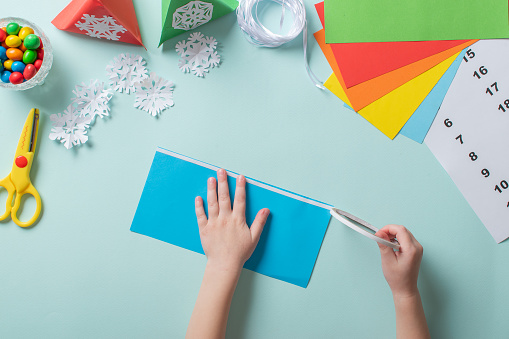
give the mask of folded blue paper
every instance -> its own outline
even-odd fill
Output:
[[[422,143],[424,140],[444,99],[462,61],[465,51],[463,50],[442,77],[404,126],[399,133],[417,142]]]
[[[248,178],[246,188],[247,203],[246,212],[247,223],[251,224],[260,208],[269,208],[271,212],[256,249],[250,259],[245,263],[244,268],[303,287],[307,286],[331,216],[329,211],[332,206],[307,198],[273,186]],[[203,254],[194,208],[194,198],[200,195],[206,202],[206,183],[208,178],[216,176],[217,167],[199,161],[158,147],[131,227],[131,231],[155,238],[189,250]],[[237,174],[228,171],[228,182],[230,190],[230,197],[234,196]]]

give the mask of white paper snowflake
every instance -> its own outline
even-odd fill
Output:
[[[97,80],[91,80],[89,86],[84,83],[76,86],[73,93],[76,97],[72,99],[72,103],[76,104],[77,110],[81,117],[89,116],[91,122],[94,122],[96,116],[102,118],[109,115],[109,111],[110,109],[108,103],[112,97],[112,93],[110,89],[104,89],[104,83]]]
[[[141,56],[133,54],[121,54],[115,58],[106,68],[108,75],[110,86],[116,91],[122,92],[125,91],[128,93],[135,92],[135,85],[148,77],[148,72],[145,66],[146,62]]]
[[[208,22],[212,19],[213,5],[209,3],[201,1],[191,1],[183,6],[177,8],[173,15],[172,26],[174,29],[189,30],[193,29],[204,24]]]
[[[220,57],[216,51],[217,43],[216,39],[212,37],[205,37],[199,32],[191,33],[191,34],[187,41],[185,40],[178,42],[175,47],[177,52],[181,58],[180,58],[178,66],[185,73],[192,72],[195,76],[203,77],[204,73],[208,72],[210,68],[217,66],[220,62]]]
[[[147,112],[154,116],[158,115],[162,111],[169,107],[174,105],[173,96],[173,89],[174,85],[173,82],[167,80],[156,75],[156,72],[151,72],[149,77],[142,82],[136,85],[136,95],[134,107]]]
[[[78,145],[83,144],[88,141],[87,131],[85,130],[89,127],[90,121],[90,116],[81,116],[74,105],[70,104],[62,114],[52,114],[49,119],[53,122],[51,131],[49,137],[52,140],[59,140],[68,149]]]
[[[110,40],[119,40],[119,34],[128,31],[123,26],[117,23],[113,17],[104,15],[102,18],[96,18],[95,15],[83,14],[83,17],[79,20],[83,20],[85,22],[79,21],[74,25],[82,31],[85,31],[85,34],[91,36],[91,37],[102,38]]]

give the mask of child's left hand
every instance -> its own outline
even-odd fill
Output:
[[[223,270],[240,270],[252,254],[258,242],[270,211],[266,208],[259,211],[251,227],[247,225],[245,216],[246,202],[246,178],[240,174],[237,178],[236,191],[232,210],[227,180],[227,175],[225,169],[220,169],[217,173],[218,182],[216,194],[216,180],[212,177],[208,179],[207,186],[208,220],[205,213],[201,196],[195,199],[195,207],[202,246],[209,262]]]

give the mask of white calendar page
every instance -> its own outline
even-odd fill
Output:
[[[484,40],[476,43],[469,48],[425,140],[426,144],[449,174],[470,205],[498,244],[509,237],[509,40]]]

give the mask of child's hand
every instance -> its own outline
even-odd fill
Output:
[[[401,246],[400,251],[395,251],[389,247],[379,244],[382,262],[382,269],[385,277],[390,287],[394,297],[410,297],[418,294],[417,283],[419,268],[423,253],[423,248],[420,244],[414,237],[405,227],[397,225],[387,225],[378,231],[375,235],[387,240],[397,238]]]
[[[223,168],[217,171],[218,189],[216,194],[216,180],[212,177],[208,179],[207,186],[208,220],[205,213],[201,196],[195,199],[195,207],[202,246],[209,262],[224,270],[240,270],[252,254],[258,242],[270,211],[266,209],[260,210],[250,228],[247,224],[245,216],[246,203],[245,176],[238,175],[234,202],[232,210],[227,181],[227,174]]]

